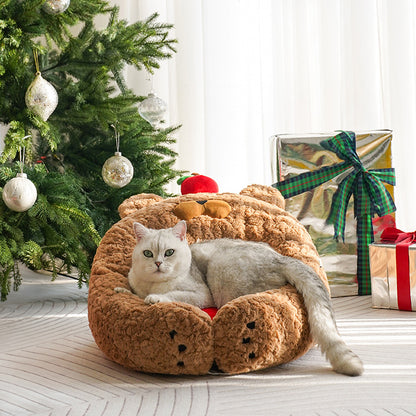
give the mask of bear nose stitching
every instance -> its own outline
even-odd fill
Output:
[[[161,264],[162,263],[158,261],[156,262],[155,263],[158,268],[159,268],[159,267]]]

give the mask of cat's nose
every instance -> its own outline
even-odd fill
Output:
[[[159,267],[161,264],[162,263],[158,261],[156,262],[155,263],[158,268],[159,268]]]

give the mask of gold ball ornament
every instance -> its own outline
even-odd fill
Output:
[[[70,0],[47,0],[43,3],[42,7],[45,12],[49,14],[58,14],[63,12],[68,8],[70,4]]]
[[[26,104],[29,109],[40,117],[41,117],[43,121],[46,121],[56,108],[58,103],[58,95],[55,89],[52,84],[47,81],[41,76],[40,72],[37,72],[35,78],[32,82],[28,88],[26,92],[25,99]]]
[[[163,100],[158,97],[151,91],[146,99],[141,102],[138,107],[138,111],[142,118],[149,122],[153,128],[157,127],[163,119],[165,113],[167,109],[167,104]]]
[[[107,159],[102,168],[102,175],[103,179],[110,187],[117,188],[121,188],[127,185],[131,180],[133,178],[134,170],[133,166],[130,161],[126,157],[122,156],[121,152],[115,152],[115,155]]]
[[[35,186],[32,181],[30,181],[25,173],[18,173],[15,178],[12,179],[6,183],[3,189],[2,198],[7,207],[12,210],[18,212],[22,212],[26,211],[32,207],[36,201],[37,197],[37,191]]]

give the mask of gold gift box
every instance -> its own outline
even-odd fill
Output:
[[[399,309],[398,305],[397,284],[396,257],[396,245],[392,243],[391,244],[383,243],[374,243],[369,245],[372,296],[372,306],[376,308]],[[416,311],[416,244],[412,244],[409,248],[409,280],[411,296],[412,310]]]
[[[349,201],[346,220],[345,241],[333,239],[334,231],[333,225],[327,224],[326,220],[329,214],[333,196],[345,175],[342,174],[312,190],[290,198],[286,199],[286,210],[293,214],[304,225],[311,236],[316,246],[329,281],[332,297],[358,295],[358,285],[356,280],[357,268],[357,246],[356,223],[354,216],[353,196]],[[279,134],[271,138],[271,166],[273,183],[310,171],[318,170],[324,167],[342,162],[335,153],[321,147],[320,142],[334,136],[337,132],[325,134],[308,134],[304,135],[288,134]],[[392,136],[392,130],[375,130],[366,132],[356,132],[356,146],[357,152],[364,166],[369,169],[392,168],[392,152],[391,148]],[[379,236],[386,226],[394,227],[394,214],[381,218],[375,218],[373,222],[374,230]],[[386,185],[387,189],[393,197],[393,186]]]

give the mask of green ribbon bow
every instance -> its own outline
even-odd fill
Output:
[[[333,197],[330,212],[326,222],[334,224],[334,237],[338,239],[339,235],[344,239],[347,208],[350,198],[354,196],[354,215],[357,221],[357,276],[360,295],[371,294],[371,282],[369,264],[369,254],[368,245],[374,241],[372,222],[372,218],[375,214],[382,216],[394,212],[396,208],[392,198],[382,182],[395,186],[395,176],[393,168],[367,170],[363,165],[356,152],[355,133],[343,131],[337,135],[320,143],[322,147],[335,153],[344,162],[302,174],[272,185],[280,191],[285,198],[297,195],[316,187],[343,173],[346,175],[339,185]]]

